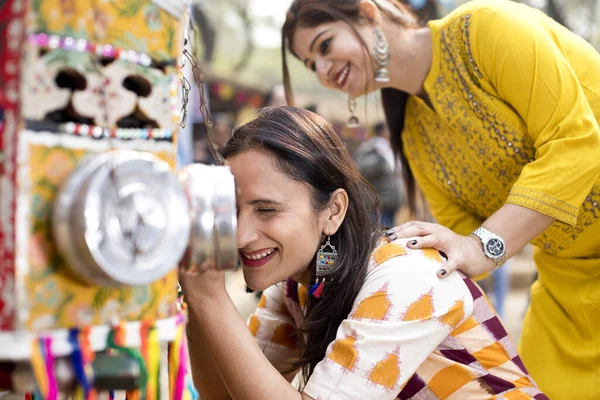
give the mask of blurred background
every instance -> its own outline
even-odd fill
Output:
[[[234,126],[249,118],[253,109],[265,106],[285,105],[282,83],[281,49],[281,29],[290,0],[193,0],[192,17],[200,29],[196,34],[203,66],[207,73],[206,89],[215,123],[215,134],[219,145],[227,140]],[[357,114],[361,121],[361,128],[350,129],[345,126],[348,116],[346,96],[321,87],[314,74],[292,57],[288,57],[293,88],[298,105],[315,111],[330,121],[363,171],[379,191],[381,182],[374,182],[367,172],[369,164],[378,163],[371,138],[387,137],[385,132],[377,130],[376,126],[384,120],[378,94],[358,100]],[[535,268],[531,260],[531,248],[526,248],[485,281],[479,282],[488,294],[515,340],[519,339],[522,321],[529,299],[529,287],[535,279]],[[600,0],[527,0],[522,2],[541,10],[600,49]],[[207,147],[206,132],[201,115],[193,105],[188,131],[189,161],[208,163],[214,162]],[[406,203],[398,171],[391,173],[387,169],[388,181],[382,184],[386,191],[394,191],[386,214],[390,215],[387,224],[399,224],[407,220]],[[467,1],[463,0],[403,0],[409,3],[423,21],[443,16]],[[234,272],[228,278],[228,288],[242,315],[247,316],[253,311],[258,297],[254,294],[247,294],[241,272]],[[199,102],[197,90],[191,101]],[[378,171],[375,176],[381,176],[382,172]]]
[[[214,111],[232,114],[235,122],[242,116],[248,99],[253,106],[259,104],[261,100],[253,95],[259,94],[263,102],[271,100],[278,101],[277,87],[281,82],[281,66],[280,55],[281,37],[280,32],[290,0],[194,0],[192,17],[200,24],[201,53],[205,63],[214,75],[211,90]],[[592,43],[596,48],[600,48],[600,0],[527,0],[522,2],[542,10],[559,22]],[[292,59],[290,65],[294,91],[301,106],[316,106],[318,113],[333,122],[346,121],[346,96],[320,87],[315,76],[296,60]],[[466,0],[401,0],[409,2],[423,20],[444,16]],[[370,95],[366,109],[367,123],[373,124],[382,118],[381,108],[378,104],[378,95]],[[364,105],[362,98],[358,107],[360,117],[364,120]],[[273,100],[270,95],[275,95]]]

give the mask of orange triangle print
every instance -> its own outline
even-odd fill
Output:
[[[438,250],[431,248],[424,248],[426,249],[422,249],[422,252],[425,257],[438,262],[442,262],[442,259],[440,254]]]
[[[357,339],[351,336],[348,336],[344,339],[339,339],[334,342],[331,351],[327,357],[328,358],[333,361],[345,368],[351,370],[354,366],[357,360],[358,356],[358,351],[354,348],[354,344]]]
[[[393,389],[398,381],[400,375],[399,358],[397,354],[389,354],[385,359],[378,362],[377,363],[369,376],[370,381],[390,389]]]
[[[434,310],[431,291],[429,293],[425,294],[418,299],[409,306],[404,317],[404,321],[425,320],[431,319]]]
[[[250,318],[248,325],[250,331],[253,336],[256,336],[259,328],[260,326],[260,320],[254,315],[253,314]]]
[[[362,300],[351,318],[363,318],[375,320],[384,320],[389,310],[391,303],[387,296],[387,292],[388,282],[385,285],[372,295]]]
[[[379,265],[392,258],[398,256],[406,254],[406,251],[401,245],[393,243],[389,243],[384,245],[375,251],[372,255],[374,260],[377,265]]]
[[[257,308],[265,308],[266,306],[266,298],[264,294],[262,295],[261,295],[260,299],[257,305]]]
[[[308,292],[307,288],[303,285],[299,285],[298,288],[298,297],[299,303],[301,307],[304,307],[307,301],[308,296]]]
[[[278,326],[274,331],[272,339],[272,342],[292,349],[296,349],[296,330],[292,325],[287,323],[283,323]]]
[[[464,303],[461,301],[456,301],[454,305],[449,309],[447,313],[440,318],[440,322],[448,325],[453,328],[455,328],[461,322],[465,315],[464,310]]]

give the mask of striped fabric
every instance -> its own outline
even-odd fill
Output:
[[[329,345],[325,358],[318,364],[305,389],[305,393],[317,400],[348,399],[546,399],[529,375],[516,351],[515,346],[481,289],[473,282],[457,272],[443,279],[437,278],[436,273],[443,261],[438,252],[432,249],[412,250],[405,247],[405,240],[398,240],[392,243],[381,242],[372,254],[367,278],[348,317],[338,328],[336,340]],[[298,356],[295,339],[296,329],[302,322],[302,312],[307,294],[306,288],[289,280],[265,290],[254,314],[249,318],[249,327],[267,356],[276,367],[284,369],[288,362]]]

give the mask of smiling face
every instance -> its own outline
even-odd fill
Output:
[[[355,26],[356,31],[346,23],[342,21],[321,24],[316,27],[299,27],[295,29],[293,36],[293,46],[292,50],[307,67],[315,72],[322,86],[342,91],[356,98],[375,90],[378,88],[374,81],[375,62],[367,50],[373,47],[373,27],[366,22]],[[363,39],[367,47],[365,47],[357,34]]]
[[[308,185],[291,179],[280,170],[273,155],[265,150],[249,149],[229,158],[228,163],[235,178],[237,187],[238,231],[237,244],[246,282],[249,287],[255,290],[263,290],[290,277],[299,282],[310,283],[310,272],[311,262],[321,243],[326,224],[327,212],[316,212],[311,203],[311,190]]]

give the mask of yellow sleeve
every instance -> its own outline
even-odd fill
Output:
[[[420,168],[410,167],[420,188],[428,202],[431,213],[437,223],[448,228],[457,233],[463,235],[468,235],[483,223],[483,219],[477,217],[469,212],[452,198],[435,185]]]
[[[571,225],[576,224],[581,205],[600,175],[600,131],[592,110],[581,88],[580,83],[562,49],[553,39],[554,35],[568,34],[566,29],[550,27],[544,16],[524,6],[505,2],[496,2],[474,11],[470,17],[471,52],[474,60],[484,78],[495,88],[499,97],[511,106],[525,122],[536,149],[535,159],[524,167],[518,179],[513,186],[506,202],[535,210]],[[580,46],[589,46],[582,39]]]

